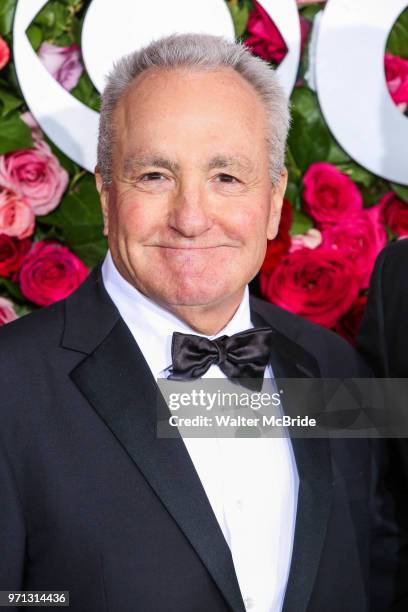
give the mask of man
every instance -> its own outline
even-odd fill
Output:
[[[406,348],[408,330],[407,326],[408,304],[408,239],[402,239],[388,245],[378,256],[372,277],[368,303],[365,315],[359,335],[359,346],[364,355],[371,365],[378,377],[408,378],[408,356]]]
[[[299,612],[384,610],[391,592],[388,577],[393,552],[380,534],[385,532],[378,455],[368,440],[276,439],[219,441],[156,437],[156,378],[188,374],[219,377],[255,369],[261,377],[346,377],[367,375],[353,349],[336,335],[249,295],[247,285],[262,265],[267,241],[276,235],[286,183],[284,149],[289,119],[287,103],[272,70],[243,47],[213,36],[186,34],[161,39],[115,65],[103,96],[96,177],[110,249],[106,259],[69,298],[5,326],[0,333],[2,385],[1,428],[1,528],[0,589],[69,590],[72,611],[114,611],[241,612],[245,610]]]
[[[378,378],[408,378],[408,358],[406,348],[408,329],[407,325],[408,307],[408,239],[401,239],[389,244],[378,256],[372,276],[367,306],[358,337],[358,348],[371,366]],[[408,546],[408,445],[406,437],[387,440],[389,447],[388,452],[391,478],[390,485],[394,493],[395,514],[400,534],[399,568],[397,573],[396,598],[398,598],[398,591],[406,578],[408,570],[407,554]],[[406,609],[406,603],[400,603],[397,609],[402,611]]]

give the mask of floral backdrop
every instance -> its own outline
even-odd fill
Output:
[[[266,299],[337,332],[353,342],[365,308],[368,285],[376,256],[387,242],[408,237],[408,188],[380,179],[357,164],[339,147],[325,124],[315,94],[308,81],[309,44],[316,14],[324,8],[324,1],[298,0],[302,40],[302,57],[297,82],[291,97],[293,122],[286,151],[289,182],[278,236],[268,244],[265,261],[254,286]],[[48,305],[68,295],[85,279],[90,269],[103,258],[108,246],[102,232],[102,218],[93,176],[63,155],[44,135],[28,111],[18,85],[12,58],[12,22],[17,0],[1,0],[0,7],[0,326],[37,308]],[[26,32],[40,60],[55,79],[74,96],[95,110],[99,109],[99,97],[83,67],[80,48],[81,26],[90,0],[50,0],[38,14]],[[257,55],[277,67],[287,52],[285,40],[257,0],[225,0],[233,18],[237,40],[241,40]],[[384,59],[384,74],[391,97],[402,113],[408,115],[408,13],[407,9],[401,15],[390,34]]]

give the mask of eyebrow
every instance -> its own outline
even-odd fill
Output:
[[[123,164],[123,168],[125,175],[129,175],[136,170],[140,170],[147,167],[157,167],[164,168],[173,172],[180,170],[180,166],[178,163],[166,158],[161,155],[151,154],[147,155],[134,155],[125,157]],[[216,155],[210,159],[208,163],[203,167],[209,170],[220,168],[235,168],[241,171],[248,172],[253,169],[253,164],[246,156],[220,155]]]

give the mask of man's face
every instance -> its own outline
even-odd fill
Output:
[[[216,71],[148,70],[130,85],[115,108],[114,116],[115,136],[113,146],[112,184],[107,188],[103,187],[101,177],[96,175],[105,221],[105,229],[114,262],[123,276],[148,297],[172,310],[182,307],[219,306],[223,301],[240,300],[245,286],[257,273],[264,259],[267,239],[274,238],[277,231],[286,179],[285,172],[279,185],[273,188],[268,174],[267,121],[264,106],[251,86],[231,68],[223,68]]]

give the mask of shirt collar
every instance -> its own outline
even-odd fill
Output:
[[[109,250],[102,265],[102,276],[104,285],[106,289],[136,341],[155,378],[171,365],[171,342],[173,332],[189,333],[207,337],[211,339],[225,334],[229,336],[253,327],[251,322],[248,285],[245,287],[244,296],[237,310],[232,318],[222,330],[215,335],[209,336],[197,332],[176,316],[146,296],[133,286],[118,272]]]

